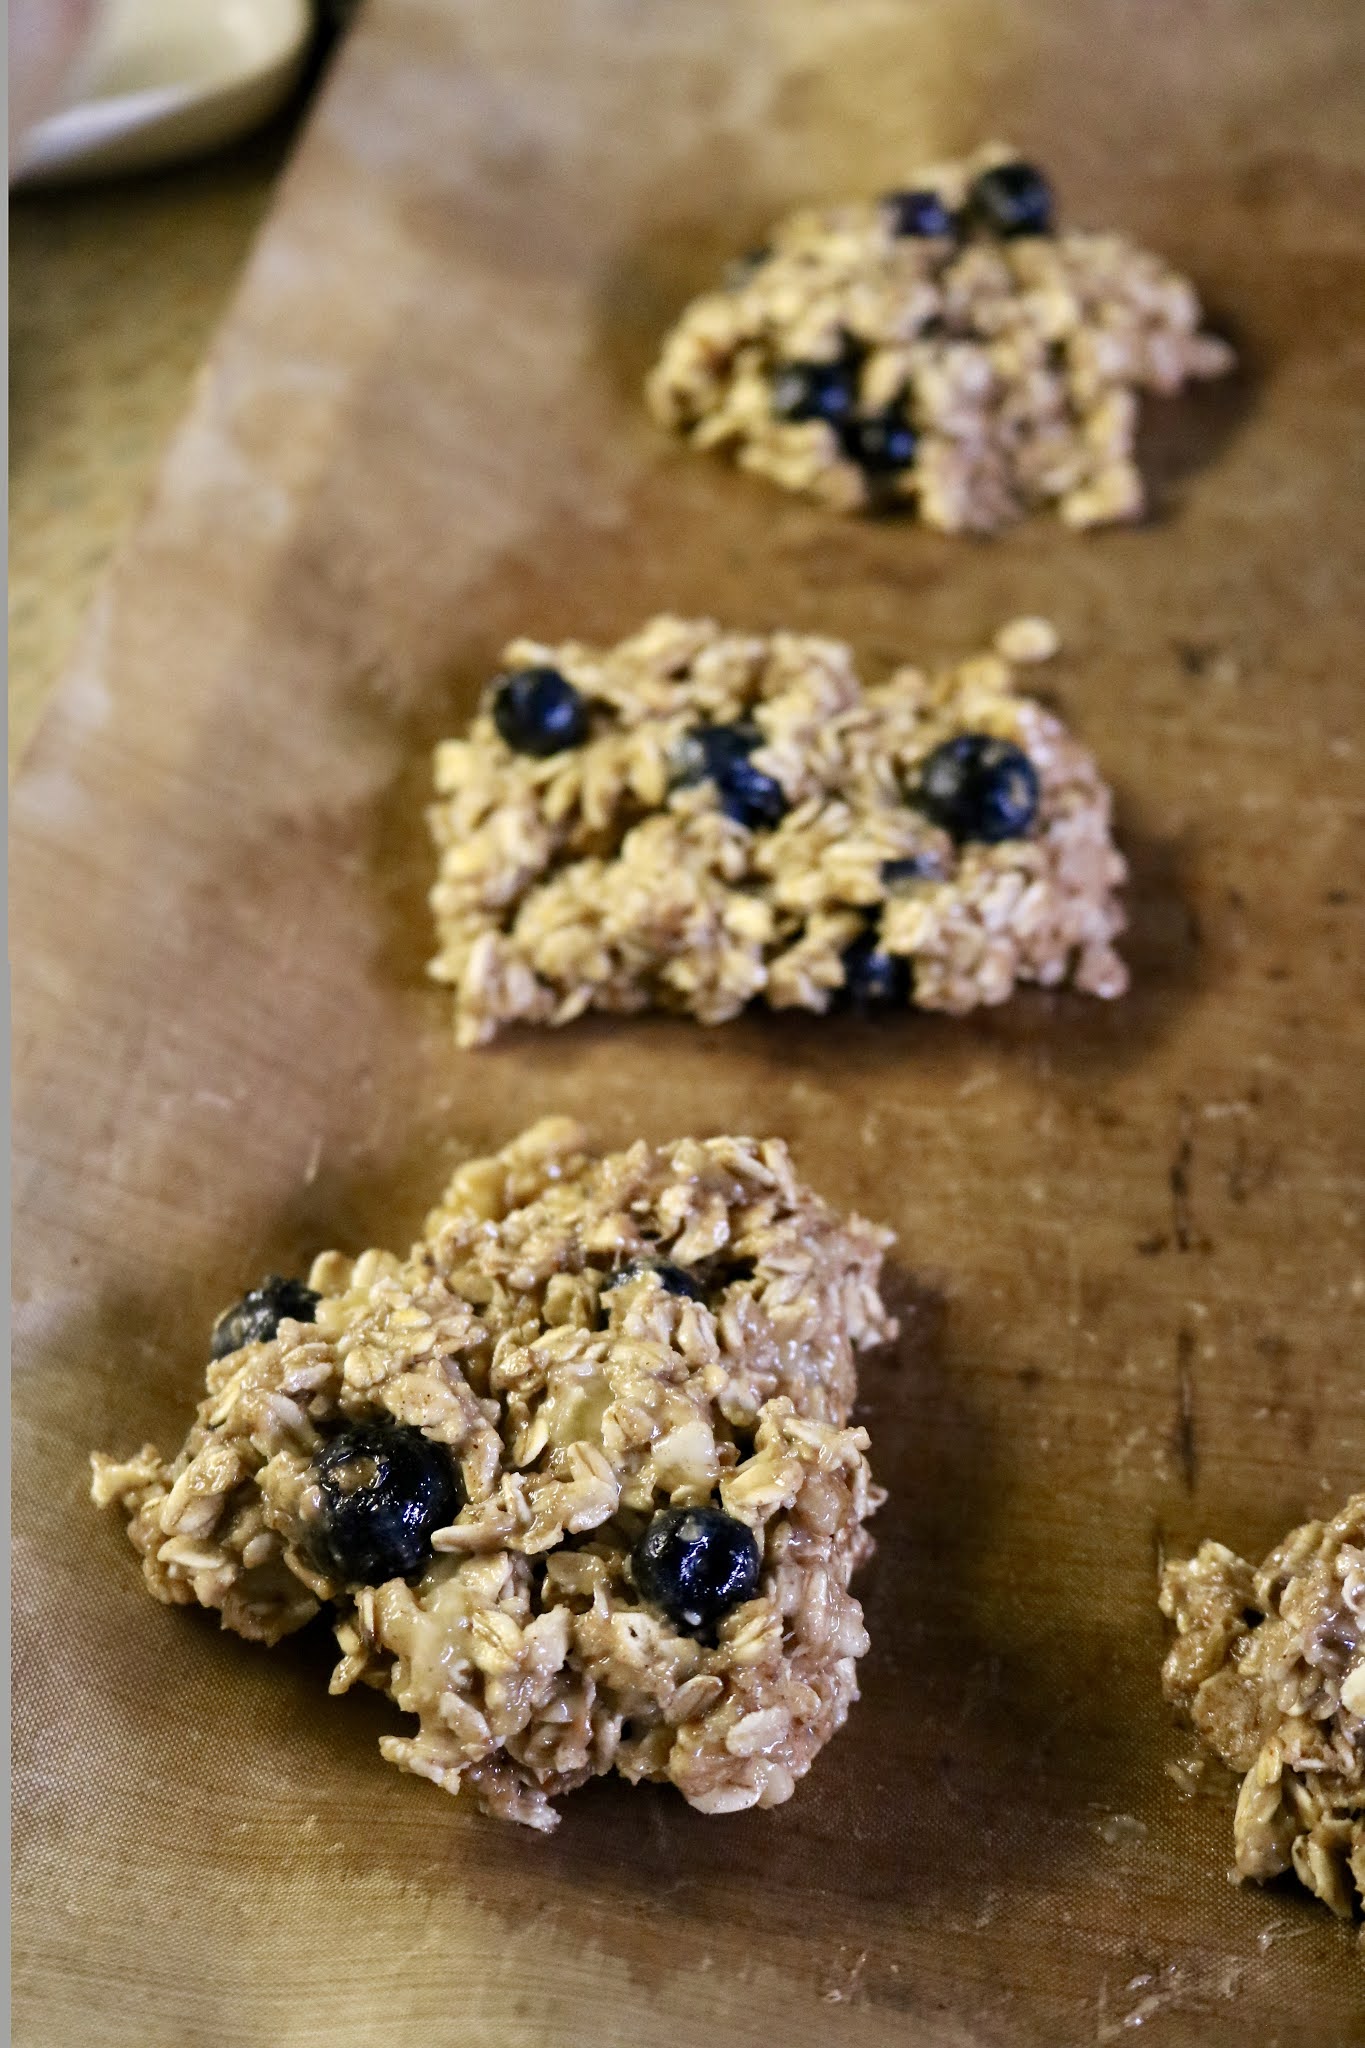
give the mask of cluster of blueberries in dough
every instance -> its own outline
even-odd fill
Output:
[[[318,1567],[355,1588],[419,1576],[431,1558],[431,1535],[452,1523],[465,1502],[459,1476],[448,1451],[413,1427],[380,1421],[347,1428],[330,1437],[314,1461],[313,1472],[322,1506],[312,1537]],[[729,1609],[755,1596],[762,1561],[756,1538],[744,1523],[713,1506],[657,1510],[632,1551],[631,1572],[642,1599],[683,1629],[706,1638]],[[270,1342],[284,1318],[312,1323],[320,1296],[299,1281],[271,1275],[217,1319],[212,1336],[212,1357],[221,1359],[247,1343]],[[621,1266],[605,1284],[616,1287],[648,1267],[668,1292],[696,1300],[707,1298],[699,1279],[670,1261],[636,1259]]]
[[[906,797],[958,843],[994,843],[1027,836],[1035,820],[1039,799],[1038,775],[1027,755],[1016,745],[987,734],[967,732],[943,742],[924,760],[918,784]],[[755,724],[741,723],[697,727],[685,740],[674,765],[677,786],[712,781],[721,810],[736,823],[754,831],[774,828],[787,810],[786,798],[779,782],[757,769],[750,758],[763,739]],[[576,687],[556,669],[538,665],[503,676],[493,685],[492,714],[497,731],[511,750],[543,759],[585,742],[589,729],[587,710]],[[904,1006],[909,999],[911,968],[905,957],[882,952],[871,929],[852,943],[844,954],[844,998],[857,1007]],[[916,863],[892,861],[883,870],[887,883],[911,878]]]
[[[873,481],[911,468],[918,449],[918,435],[904,398],[876,413],[859,413],[858,404],[859,377],[865,350],[851,337],[846,337],[843,352],[836,362],[790,362],[777,366],[771,378],[770,401],[774,417],[790,423],[822,421],[836,432],[842,453]],[[960,241],[975,233],[1006,239],[1052,232],[1054,212],[1052,193],[1044,175],[1032,165],[1016,161],[993,165],[975,178],[962,209],[954,213],[933,190],[904,190],[885,194],[882,201],[900,237]],[[766,261],[768,251],[757,250],[744,261],[748,277]]]

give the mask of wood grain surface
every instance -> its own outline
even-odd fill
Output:
[[[374,0],[332,79],[137,534],[119,562],[14,792],[17,2039],[27,2048],[699,2048],[1067,2047],[1128,2040],[1314,2048],[1365,2041],[1365,1976],[1355,1935],[1291,1889],[1232,1889],[1227,1807],[1181,1800],[1162,1767],[1182,1749],[1159,1700],[1155,1559],[1212,1532],[1252,1554],[1362,1481],[1359,608],[1365,308],[1365,17],[1354,0],[1033,0],[657,0]],[[386,1702],[325,1696],[325,1631],[266,1654],[147,1598],[119,1525],[87,1506],[86,1450],[178,1440],[200,1379],[210,1315],[267,1267],[296,1271],[319,1246],[404,1241],[455,1158],[561,1109],[584,1114],[605,1143],[738,1128],[783,1134],[822,1193],[895,1225],[903,1341],[863,1373],[876,1470],[892,1491],[863,1587],[873,1642],[853,1719],[784,1809],[707,1821],[668,1791],[599,1784],[572,1798],[548,1842],[483,1820],[379,1761]],[[1048,686],[1112,774],[1133,872],[1127,1001],[1032,994],[979,1019],[594,1022],[457,1054],[441,994],[424,983],[427,747],[464,720],[507,635],[612,639],[658,607],[847,636],[868,666],[974,650],[1019,610],[1054,616],[1067,643]],[[1151,522],[1083,542],[1044,517],[988,545],[836,519],[662,442],[641,413],[639,378],[683,299],[790,202],[883,187],[926,155],[1001,133],[1049,165],[1070,220],[1126,228],[1189,269],[1245,356],[1236,382],[1150,411]]]

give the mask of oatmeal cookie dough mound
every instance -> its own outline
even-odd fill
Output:
[[[1235,1875],[1264,1881],[1292,1868],[1302,1883],[1341,1916],[1350,1916],[1365,1899],[1365,1497],[1356,1494],[1331,1522],[1310,1522],[1292,1531],[1257,1568],[1217,1542],[1205,1541],[1192,1559],[1165,1568],[1160,1607],[1178,1631],[1162,1672],[1165,1695],[1195,1730],[1203,1747],[1242,1778],[1235,1816]]]
[[[855,1352],[895,1334],[877,1291],[887,1232],[833,1212],[797,1181],[782,1143],[723,1137],[594,1156],[571,1121],[547,1119],[496,1156],[462,1166],[407,1259],[382,1251],[319,1257],[306,1287],[272,1278],[219,1321],[197,1422],[170,1461],[149,1445],[128,1462],[94,1455],[94,1500],[122,1507],[154,1595],[220,1610],[224,1627],[271,1645],[330,1604],[342,1654],[330,1690],[363,1682],[387,1692],[419,1726],[380,1742],[388,1760],[453,1792],[467,1786],[483,1810],[545,1830],[557,1822],[550,1800],[613,1768],[632,1780],[670,1780],[704,1813],[784,1802],[857,1697],[855,1666],[868,1644],[849,1576],[872,1550],[863,1523],[883,1498],[869,1476],[866,1431],[851,1426]]]
[[[1115,894],[1126,872],[1110,836],[1111,797],[1090,756],[1051,713],[1016,691],[1013,664],[1047,658],[1057,638],[1045,620],[1013,620],[991,650],[932,676],[909,666],[865,687],[844,643],[791,633],[747,634],[663,616],[611,649],[515,641],[466,738],[441,743],[435,754],[436,803],[429,814],[440,866],[431,899],[441,947],[429,971],[454,990],[458,1041],[476,1046],[513,1021],[559,1025],[592,1008],[624,1013],[662,1006],[716,1025],[754,1001],[823,1012],[840,999],[961,1012],[1005,1000],[1019,982],[1074,984],[1104,998],[1122,993],[1128,977],[1112,945],[1124,922]]]
[[[1234,364],[1229,346],[1201,329],[1201,305],[1191,284],[1165,263],[1115,234],[1054,232],[1052,197],[1044,177],[1007,146],[991,144],[965,160],[925,168],[908,185],[873,202],[797,212],[777,224],[766,247],[738,265],[727,288],[695,299],[667,338],[645,389],[652,416],[698,448],[728,451],[740,465],[847,512],[910,503],[924,522],[945,532],[993,531],[1032,507],[1054,503],[1066,524],[1079,528],[1135,517],[1145,502],[1135,452],[1139,391],[1175,393],[1189,380],[1220,376]]]

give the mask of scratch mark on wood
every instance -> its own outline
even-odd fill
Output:
[[[1176,1248],[1181,1253],[1209,1250],[1209,1241],[1198,1232],[1194,1222],[1192,1206],[1192,1175],[1194,1152],[1191,1106],[1187,1098],[1182,1098],[1180,1103],[1177,1148],[1168,1173],[1171,1198],[1172,1231]]]
[[[1234,1139],[1233,1160],[1227,1176],[1228,1199],[1240,1205],[1246,1201],[1249,1190],[1248,1183],[1248,1151],[1245,1133],[1239,1129]]]
[[[1194,1376],[1195,1338],[1193,1331],[1183,1325],[1177,1333],[1176,1350],[1176,1376],[1177,1406],[1175,1436],[1175,1448],[1186,1491],[1194,1492],[1198,1476],[1198,1458],[1194,1406]]]
[[[1227,1174],[1227,1187],[1230,1200],[1240,1205],[1271,1187],[1278,1176],[1281,1156],[1276,1148],[1269,1148],[1259,1159],[1255,1156],[1244,1132],[1238,1131],[1235,1138],[1232,1162]]]

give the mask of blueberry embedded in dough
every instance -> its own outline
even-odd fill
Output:
[[[755,725],[746,721],[732,725],[702,727],[686,735],[674,754],[678,769],[677,780],[682,787],[707,779],[715,785],[721,810],[733,820],[751,830],[770,829],[778,824],[789,806],[780,782],[756,768],[751,757],[763,743],[763,736]]]
[[[844,445],[850,457],[869,476],[885,476],[912,470],[919,443],[913,425],[899,406],[892,406],[880,412],[858,417],[849,424],[844,434]]]
[[[762,1556],[753,1532],[741,1521],[712,1506],[656,1511],[631,1555],[632,1576],[643,1598],[667,1614],[678,1626],[692,1632],[710,1631],[726,1613],[758,1593]]]
[[[1054,222],[1054,200],[1048,181],[1036,167],[1019,159],[991,165],[980,173],[970,188],[968,203],[972,219],[989,233],[1005,238],[1052,233]]]
[[[959,231],[959,216],[946,203],[939,193],[931,189],[920,188],[890,192],[880,201],[891,219],[892,231],[897,237],[923,239],[951,237]]]
[[[638,1257],[628,1261],[608,1274],[602,1284],[602,1292],[608,1292],[639,1278],[651,1275],[667,1293],[701,1302],[707,1299],[707,1290],[697,1276],[668,1260],[651,1257]]]
[[[541,759],[582,743],[587,735],[587,722],[581,698],[570,682],[557,670],[544,666],[524,669],[502,677],[495,686],[493,696],[493,720],[502,739],[515,751]]]
[[[462,1502],[461,1486],[449,1450],[426,1439],[419,1430],[387,1424],[346,1429],[328,1441],[313,1462],[312,1474],[320,1497],[312,1532],[312,1548],[323,1569],[349,1586],[372,1587],[393,1578],[410,1579],[430,1561],[432,1532],[452,1522]]]
[[[1032,829],[1039,805],[1039,781],[1033,765],[1020,747],[987,733],[964,733],[942,743],[923,763],[914,801],[958,842],[977,841],[991,845],[1024,836]]]
[[[910,1000],[912,985],[911,965],[904,957],[887,951],[881,945],[874,931],[859,936],[843,953],[844,993],[851,1006],[862,1010],[904,1007]]]
[[[249,1290],[242,1299],[220,1315],[213,1326],[210,1342],[211,1355],[216,1361],[249,1344],[269,1341],[275,1336],[281,1321],[287,1317],[302,1323],[312,1323],[319,1296],[299,1280],[271,1274],[256,1288]]]
[[[791,362],[780,364],[773,373],[770,394],[771,411],[777,419],[794,423],[820,420],[842,431],[852,419],[858,403],[857,364],[846,357],[834,362]]]

